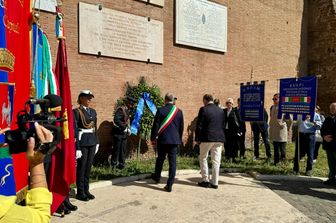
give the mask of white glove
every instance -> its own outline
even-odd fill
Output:
[[[125,128],[124,133],[128,134],[126,135],[131,135],[131,131],[130,128]]]
[[[76,150],[76,159],[80,159],[82,156],[82,151],[80,150]]]
[[[97,144],[96,147],[95,153],[96,155],[99,149],[99,144]]]

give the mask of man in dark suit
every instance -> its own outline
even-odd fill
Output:
[[[117,108],[115,113],[114,116],[113,139],[114,144],[113,146],[111,164],[113,171],[115,168],[122,169],[125,167],[125,166],[127,135],[130,135],[130,120],[129,113],[133,106],[136,101],[134,98],[130,97],[126,97],[126,100],[125,100],[123,105]]]
[[[76,197],[78,200],[87,201],[96,198],[89,191],[89,180],[91,169],[92,164],[95,154],[99,147],[99,143],[97,133],[97,115],[96,111],[92,108],[90,108],[91,100],[94,96],[90,90],[84,90],[80,92],[77,101],[80,107],[73,109],[75,124],[76,132],[78,132],[76,142],[77,175],[76,183],[77,185],[77,193]]]
[[[242,132],[241,127],[242,127],[240,115],[238,111],[239,110],[234,109],[233,106],[234,102],[232,98],[228,98],[226,102],[226,108],[224,109],[225,123],[225,130],[224,130],[226,141],[224,145],[225,147],[225,155],[229,160],[231,162],[237,162],[236,159],[238,155],[239,143],[239,138],[242,134]]]
[[[323,123],[321,130],[321,135],[323,138],[323,147],[326,151],[329,169],[328,180],[322,182],[326,185],[331,185],[335,186],[336,184],[336,177],[335,179],[336,171],[336,104],[335,102],[330,104],[330,116],[327,117]]]
[[[195,135],[195,140],[200,146],[200,152],[199,159],[202,177],[202,181],[197,184],[202,187],[211,187],[217,190],[218,186],[219,171],[221,160],[221,153],[223,149],[223,144],[225,141],[224,129],[225,119],[223,110],[214,104],[212,95],[206,93],[203,98],[204,107],[200,108],[197,120]],[[212,173],[211,182],[210,184],[209,177],[208,163],[207,159],[210,151],[211,155],[212,167]]]
[[[264,107],[263,116],[263,121],[257,122],[251,122],[251,128],[253,133],[254,141],[254,159],[258,159],[259,157],[259,149],[260,133],[261,135],[265,146],[267,158],[268,160],[271,159],[271,151],[269,139],[268,130],[268,114],[265,108]]]
[[[167,185],[163,188],[168,192],[171,192],[175,177],[176,173],[176,160],[177,146],[182,143],[182,139],[184,124],[183,114],[181,110],[177,108],[174,104],[174,95],[168,92],[165,96],[165,104],[163,107],[159,108],[155,116],[153,126],[151,132],[151,140],[153,144],[157,149],[158,156],[156,160],[155,171],[152,175],[152,179],[157,183],[160,181],[163,164],[167,154],[168,154],[169,168],[169,176],[167,181]]]

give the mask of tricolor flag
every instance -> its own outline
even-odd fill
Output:
[[[305,103],[310,103],[311,101],[311,97],[282,97],[282,102],[291,103],[291,102],[296,103],[300,103],[298,102]]]

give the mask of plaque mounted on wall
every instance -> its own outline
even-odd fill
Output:
[[[183,45],[223,52],[227,52],[227,7],[216,3],[205,0],[176,0],[175,15],[176,13],[175,26],[175,43]]]
[[[151,4],[161,6],[163,7],[164,5],[164,0],[137,0],[140,1],[145,2]]]
[[[33,4],[33,8],[37,9],[37,10],[41,9],[39,10],[55,13],[56,11],[57,1],[55,0],[36,0]]]
[[[96,5],[79,2],[79,52],[81,53],[106,56],[111,57],[158,63],[163,63],[163,22],[145,17],[135,15],[111,9],[105,8],[100,5]]]

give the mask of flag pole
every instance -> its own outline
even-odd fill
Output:
[[[139,159],[140,155],[141,141],[141,136],[140,134],[139,141],[137,151],[137,158],[136,167],[138,170],[139,166]]]

